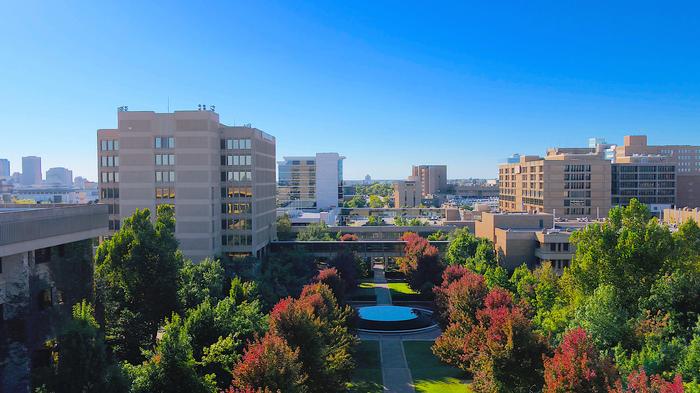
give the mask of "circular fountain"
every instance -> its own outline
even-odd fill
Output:
[[[434,327],[436,322],[432,319],[433,312],[426,309],[412,307],[394,306],[386,305],[384,306],[372,306],[362,307],[358,309],[359,319],[358,330],[369,332],[414,332]]]

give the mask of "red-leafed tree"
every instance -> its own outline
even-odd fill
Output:
[[[340,307],[328,286],[320,283],[305,286],[299,299],[284,298],[275,306],[270,314],[270,332],[283,338],[294,349],[299,351],[299,359],[302,364],[302,371],[308,376],[307,387],[309,392],[343,392],[355,365],[351,353],[356,340],[349,330],[354,313],[350,306]]]
[[[429,241],[415,233],[407,232],[401,238],[405,243],[404,252],[404,256],[398,259],[399,268],[406,276],[409,286],[413,289],[419,291],[428,292],[435,286],[440,285],[443,268],[437,248],[431,245]]]
[[[340,276],[336,268],[327,268],[319,271],[318,275],[314,278],[314,282],[322,283],[328,286],[339,303],[343,304],[345,299],[345,290],[346,286],[344,280]]]
[[[353,234],[345,233],[347,234],[343,234],[340,238],[340,241],[358,241],[359,239],[357,235]]]
[[[541,337],[533,333],[530,323],[519,306],[514,304],[510,293],[500,288],[493,288],[484,299],[483,307],[476,312],[475,320],[471,323],[467,317],[462,322],[452,322],[442,336],[437,340],[433,350],[441,359],[466,371],[471,372],[474,378],[473,391],[478,392],[513,392],[542,385],[542,355],[546,350],[546,346]]]
[[[444,327],[450,322],[461,323],[473,323],[476,317],[476,313],[479,308],[483,307],[483,303],[488,291],[484,277],[472,272],[460,265],[450,265],[444,271],[442,275],[442,284],[438,287],[434,287],[435,300],[438,318]]]
[[[642,369],[639,371],[635,371],[630,374],[627,379],[627,385],[626,389],[622,387],[622,383],[619,381],[616,383],[615,388],[610,391],[610,393],[683,393],[684,391],[683,381],[680,375],[676,375],[672,381],[667,381],[658,375],[647,376],[646,372]]]
[[[569,331],[565,334],[561,343],[552,357],[544,358],[544,377],[545,383],[543,392],[547,393],[582,392],[597,392],[601,393],[610,391],[617,377],[617,372],[609,359],[601,358],[592,338],[587,334],[585,330],[579,327]]]
[[[349,249],[341,248],[341,250],[329,261],[328,266],[336,269],[345,286],[346,291],[354,288],[357,282],[358,275],[360,275],[361,266],[361,262],[355,253]]]
[[[299,359],[299,349],[293,350],[284,339],[273,334],[267,334],[260,340],[255,342],[248,346],[241,361],[235,367],[233,373],[234,377],[230,391],[253,392],[279,391],[283,392],[300,393],[306,392],[305,384],[306,378],[302,371],[302,365]]]

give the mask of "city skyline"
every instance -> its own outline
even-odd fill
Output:
[[[401,179],[407,175],[405,168],[415,161],[449,165],[451,178],[496,177],[495,164],[513,153],[537,153],[542,139],[550,146],[580,145],[587,137],[600,136],[619,144],[625,134],[645,134],[660,144],[700,144],[697,131],[700,78],[694,71],[700,63],[695,43],[700,35],[691,17],[695,5],[676,9],[635,3],[596,7],[548,8],[546,13],[523,5],[453,5],[437,10],[409,4],[397,11],[391,4],[352,8],[337,4],[297,5],[262,3],[199,7],[143,5],[136,15],[122,3],[107,6],[76,3],[69,5],[35,4],[8,4],[8,13],[16,16],[0,27],[6,83],[0,96],[1,157],[9,158],[15,172],[22,156],[42,156],[44,167],[69,167],[78,176],[96,179],[95,127],[116,125],[116,107],[126,105],[132,110],[196,109],[198,104],[216,105],[218,113],[234,125],[249,123],[278,137],[278,160],[285,155],[304,155],[319,151],[342,151],[347,157],[345,178]],[[150,15],[158,13],[174,23],[165,30],[150,23]],[[371,160],[380,155],[386,158],[379,169]],[[129,19],[128,29],[118,21]],[[232,17],[237,23],[220,23]],[[653,21],[655,30],[645,29]]]

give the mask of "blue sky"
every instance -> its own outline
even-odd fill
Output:
[[[653,144],[675,143],[700,144],[700,7],[699,3],[638,2],[458,2],[452,3],[389,1],[315,2],[278,1],[222,2],[39,2],[25,1],[4,3],[0,35],[0,157],[11,159],[15,172],[23,155],[41,155],[44,169],[65,165],[76,174],[96,178],[95,129],[116,127],[116,106],[127,105],[133,110],[166,111],[169,97],[171,109],[194,109],[198,103],[215,104],[224,124],[250,123],[277,137],[277,157],[335,150],[346,156],[345,178],[399,178],[408,175],[413,163],[448,164],[448,178],[495,177],[497,162],[513,153],[542,154],[549,146],[581,146],[589,136],[601,136],[618,143],[626,133],[646,133]]]

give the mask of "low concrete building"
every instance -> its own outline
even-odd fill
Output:
[[[90,299],[92,292],[94,239],[107,233],[108,215],[107,205],[20,205],[0,204],[0,392],[29,392],[31,369],[49,362],[49,352],[43,347],[46,340],[54,337],[60,321],[70,316],[71,306],[83,299]]]
[[[557,272],[561,273],[565,267],[569,266],[575,250],[569,241],[569,237],[575,231],[591,223],[582,221],[555,221],[553,214],[543,213],[499,213],[483,212],[480,220],[475,221],[475,235],[493,241],[499,264],[508,270],[512,270],[524,263],[532,269],[545,261],[550,261]]]

